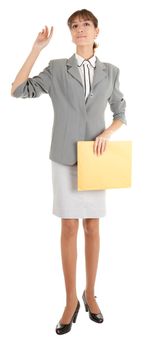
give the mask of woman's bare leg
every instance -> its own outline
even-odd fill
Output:
[[[92,313],[98,313],[101,311],[100,310],[96,302],[94,289],[97,271],[99,255],[100,244],[99,229],[99,218],[85,218],[87,219],[83,219],[83,225],[85,237],[85,252],[86,274],[86,287],[85,289],[86,299]]]
[[[77,299],[76,284],[76,273],[77,251],[77,235],[79,223],[79,219],[66,219],[62,218],[61,221],[61,250],[62,264],[64,276],[66,292],[66,306],[64,310],[64,312],[60,320],[61,323],[65,324],[69,323],[71,319],[77,305],[78,297]]]

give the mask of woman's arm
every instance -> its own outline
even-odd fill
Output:
[[[98,155],[102,154],[106,149],[107,144],[107,140],[109,139],[113,132],[114,132],[118,129],[124,124],[128,125],[127,124],[127,122],[125,114],[126,102],[123,97],[123,93],[120,91],[119,86],[120,86],[119,77],[120,71],[117,67],[117,71],[113,89],[112,93],[108,100],[110,105],[110,108],[113,113],[113,120],[112,124],[99,135],[96,137],[93,148],[94,153]]]
[[[50,34],[49,33],[48,28],[49,27],[45,26],[45,30],[44,28],[41,33],[40,31],[33,45],[32,49],[25,62],[19,71],[13,83],[12,82],[11,95],[13,95],[13,93],[19,85],[20,85],[28,78],[32,68],[35,62],[41,51],[49,42],[52,36],[53,32],[53,27],[51,27]]]
[[[93,148],[94,153],[98,153],[96,154],[99,155],[103,153],[106,149],[107,143],[107,141],[113,133],[114,132],[117,130],[124,124],[120,119],[116,118],[117,119],[114,119],[111,125],[107,128],[100,134],[96,137],[93,147]]]

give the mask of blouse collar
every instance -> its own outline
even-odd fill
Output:
[[[94,55],[89,59],[88,60],[84,58],[76,53],[75,54],[78,64],[79,68],[83,63],[84,62],[89,62],[94,69],[96,65],[96,56]]]

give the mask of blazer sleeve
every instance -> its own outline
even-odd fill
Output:
[[[13,97],[30,98],[34,98],[38,97],[42,94],[45,93],[49,93],[52,81],[52,61],[50,61],[47,67],[43,68],[45,69],[37,75],[31,78],[30,77],[28,78],[21,84],[15,89],[12,95]]]
[[[125,114],[126,102],[124,98],[123,99],[123,95],[119,88],[120,83],[119,82],[119,76],[120,72],[119,68],[117,68],[117,72],[114,84],[113,90],[111,95],[108,99],[109,105],[110,103],[110,108],[113,113],[113,119],[119,119],[125,124],[127,124],[127,122]]]

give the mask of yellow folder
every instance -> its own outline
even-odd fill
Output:
[[[116,188],[123,188],[131,186],[132,160],[132,141],[109,141],[108,139],[106,149],[101,155],[97,156],[93,151],[93,147],[94,141],[77,141],[77,163],[78,161],[77,171],[78,191],[87,190],[96,190]]]

